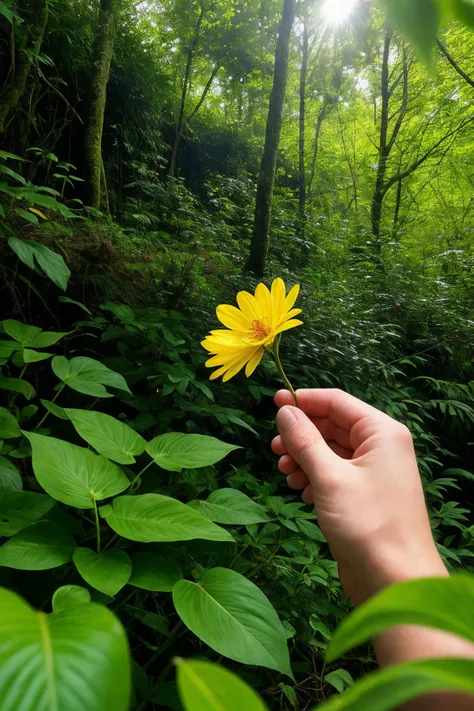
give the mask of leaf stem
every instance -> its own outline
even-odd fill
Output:
[[[280,357],[279,348],[280,350],[281,335],[278,335],[276,339],[273,347],[271,350],[273,356],[279,373],[286,387],[290,392],[294,400],[296,406],[296,393],[289,380],[283,368]]]
[[[154,460],[151,460],[134,478],[131,482],[130,484],[130,488],[132,488],[139,478],[143,475],[146,470],[155,463]]]
[[[34,431],[35,431],[41,427],[44,423],[48,417],[50,413],[48,410],[46,413],[34,429]],[[55,403],[66,386],[66,383],[62,383],[62,384],[52,401],[52,403]]]
[[[97,553],[100,554],[101,550],[101,544],[100,523],[97,502],[95,498],[93,499],[94,505],[94,510],[96,530],[97,542]]]

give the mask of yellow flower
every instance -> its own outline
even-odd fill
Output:
[[[245,373],[248,378],[260,362],[266,348],[271,349],[276,338],[283,331],[302,325],[302,321],[293,318],[301,313],[301,309],[293,309],[301,286],[295,285],[287,295],[283,279],[278,278],[272,284],[271,291],[262,283],[258,284],[254,295],[244,291],[237,294],[238,308],[230,305],[221,305],[217,307],[216,313],[219,320],[228,330],[213,330],[201,344],[213,356],[206,363],[206,367],[218,367],[210,376],[211,381],[223,375],[223,381],[227,381],[233,377],[246,365]]]

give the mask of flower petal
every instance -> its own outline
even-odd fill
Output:
[[[237,363],[224,374],[222,380],[226,382],[236,375],[246,364],[248,360],[247,356],[240,359]]]
[[[245,373],[246,376],[249,377],[251,376],[259,364],[264,354],[264,348],[259,348],[247,363]]]
[[[247,333],[250,326],[250,319],[245,316],[240,310],[233,306],[227,305],[221,305],[217,307],[216,312],[217,317],[223,325],[232,330],[242,333]]]
[[[293,328],[298,326],[303,325],[303,322],[299,320],[295,319],[294,320],[290,320],[285,322],[276,329],[277,334],[282,332]]]
[[[299,294],[300,290],[300,284],[295,284],[288,294],[285,299],[284,306],[284,312],[286,313],[290,311],[293,307]]]
[[[259,309],[259,305],[254,295],[244,291],[237,293],[237,300],[239,307],[244,314],[250,321],[258,319],[262,316]]]
[[[255,297],[258,303],[259,309],[262,315],[270,321],[271,319],[271,296],[270,292],[265,284],[259,283],[256,288],[255,293]]]
[[[294,318],[296,316],[302,313],[302,309],[292,309],[292,310],[288,312],[283,314],[283,315],[280,319],[276,321],[276,329],[284,322]]]
[[[281,278],[278,278],[273,281],[271,289],[272,311],[272,325],[273,329],[282,321],[286,290],[285,284]]]

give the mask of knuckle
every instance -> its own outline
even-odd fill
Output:
[[[412,435],[408,427],[401,423],[396,423],[394,426],[393,433],[397,440],[403,443],[412,443]]]

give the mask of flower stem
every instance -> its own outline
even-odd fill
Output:
[[[98,509],[96,500],[95,498],[93,499],[94,505],[94,510],[96,530],[97,546],[97,553],[100,554],[101,550],[101,544],[100,523]]]
[[[281,337],[280,334],[275,341],[274,346],[272,350],[272,354],[274,358],[278,371],[286,387],[290,392],[294,400],[296,406],[296,393],[290,382],[287,377],[282,365],[279,352]]]

